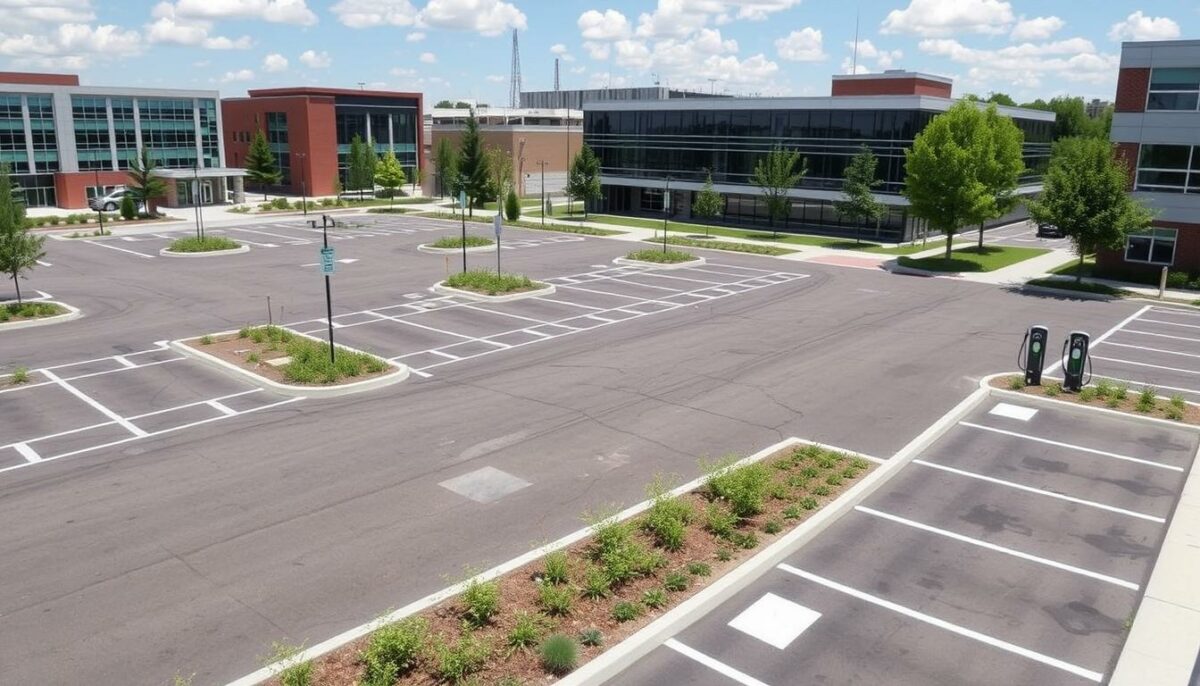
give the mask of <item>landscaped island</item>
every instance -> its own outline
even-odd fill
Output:
[[[188,254],[203,253],[228,252],[241,249],[245,247],[235,241],[222,236],[191,236],[174,240],[165,251],[171,253],[184,253]]]
[[[649,262],[659,264],[675,264],[693,261],[698,258],[689,253],[677,250],[671,250],[651,249],[647,248],[630,252],[626,255],[626,259],[642,262]]]
[[[389,371],[389,364],[376,356],[335,346],[335,356],[331,361],[328,343],[297,334],[277,326],[244,327],[235,333],[203,337],[187,341],[187,345],[257,375],[282,383],[298,385],[327,385],[354,382],[381,375]]]
[[[14,302],[0,305],[0,324],[11,322],[16,322],[47,318],[65,314],[69,311],[59,304],[46,302],[24,302],[19,304]]]
[[[482,236],[472,235],[468,235],[464,238],[459,236],[452,236],[444,237],[430,244],[430,247],[445,249],[460,249],[465,246],[469,248],[478,247],[485,247],[494,245],[494,240]]]
[[[486,270],[471,270],[454,274],[446,279],[445,286],[478,294],[492,296],[519,293],[544,288],[545,284],[533,281],[527,276],[518,274],[498,273]]]

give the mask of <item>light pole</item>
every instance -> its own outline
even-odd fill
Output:
[[[193,167],[194,174],[193,191],[193,201],[195,205],[197,228],[197,234],[199,238],[204,239],[204,233],[202,211],[202,195],[198,173],[199,165],[199,159]]]
[[[566,123],[566,161],[568,177],[568,185],[571,168],[570,137],[571,120],[570,122],[570,107],[567,108]],[[567,206],[567,214],[570,215],[572,210],[571,197],[569,192],[567,196],[568,201]]]
[[[542,226],[545,226],[546,214],[551,211],[551,207],[547,204],[545,184],[545,168],[548,162],[544,160],[539,160],[537,163],[541,171],[541,183],[540,190],[542,211],[541,214],[541,222]]]
[[[304,170],[305,172],[305,166],[306,153],[296,153],[292,155],[300,159],[300,181],[302,196],[302,212],[305,217],[307,214],[307,209],[306,188]]]
[[[671,178],[668,174],[665,181],[663,215],[663,252],[666,253],[668,251],[667,234],[670,200],[670,191],[669,186]]]
[[[100,234],[105,235],[103,208],[98,202],[97,204],[97,211],[100,228]],[[100,183],[98,169],[95,170],[96,198],[101,200],[104,196]]]

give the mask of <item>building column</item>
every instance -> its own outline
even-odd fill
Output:
[[[245,195],[244,180],[244,176],[232,176],[233,188],[233,202],[236,204],[241,204],[246,202]]]
[[[143,148],[143,142],[142,131],[140,125],[140,104],[138,98],[133,98],[132,102],[135,132],[135,139],[137,151],[136,153],[139,157]]]
[[[105,97],[106,107],[106,113],[108,134],[110,139],[110,144],[111,166],[112,171],[119,171],[119,163],[117,153],[117,146],[115,138],[115,127],[112,106],[111,97]]]
[[[196,168],[204,168],[204,161],[202,141],[202,133],[200,120],[199,103],[199,99],[193,98],[194,143],[196,152]]]
[[[32,136],[31,116],[28,105],[28,96],[22,94],[21,99],[21,105],[24,135],[26,152],[28,157],[29,173],[37,173]]]
[[[366,141],[373,154],[374,152],[372,141],[373,137],[372,133],[371,118],[369,111],[365,113],[366,137]]]

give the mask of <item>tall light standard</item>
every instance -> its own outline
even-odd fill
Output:
[[[200,162],[198,158],[193,168],[194,173],[193,190],[193,201],[195,205],[197,228],[197,234],[199,238],[204,239],[204,232],[202,212],[202,206],[203,202],[198,171]]]
[[[305,217],[307,214],[307,210],[306,187],[304,171],[305,171],[305,165],[306,153],[293,153],[293,157],[299,158],[300,162],[300,181],[302,196],[302,212]]]
[[[541,222],[542,226],[545,226],[546,214],[551,211],[551,207],[548,203],[546,198],[545,179],[545,168],[547,164],[547,160],[539,160],[537,163],[541,170],[541,181],[540,190],[542,211],[541,214]]]
[[[97,212],[101,235],[105,235],[103,208],[98,202],[97,204]],[[95,175],[96,197],[99,200],[105,196],[100,185],[98,169],[94,170]]]
[[[568,179],[568,184],[571,168],[570,135],[571,121],[570,117],[571,111],[568,105],[566,113],[566,160]],[[567,199],[567,214],[570,215],[572,210],[571,197],[568,192]]]

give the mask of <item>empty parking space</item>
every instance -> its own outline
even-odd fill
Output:
[[[1037,236],[1037,227],[1036,223],[1029,221],[996,228],[986,231],[984,235],[985,244],[1054,249],[1071,249],[1069,238],[1045,238]]]
[[[1195,432],[1082,410],[1063,410],[988,398],[921,453],[881,489],[750,586],[614,679],[611,683],[780,684],[845,683],[934,684],[1102,683],[1118,654],[1198,443]]]
[[[1164,306],[1148,306],[1101,337],[1091,347],[1094,376],[1128,384],[1135,390],[1148,386],[1156,388],[1160,395],[1182,394],[1189,402],[1200,402],[1200,311]]]

